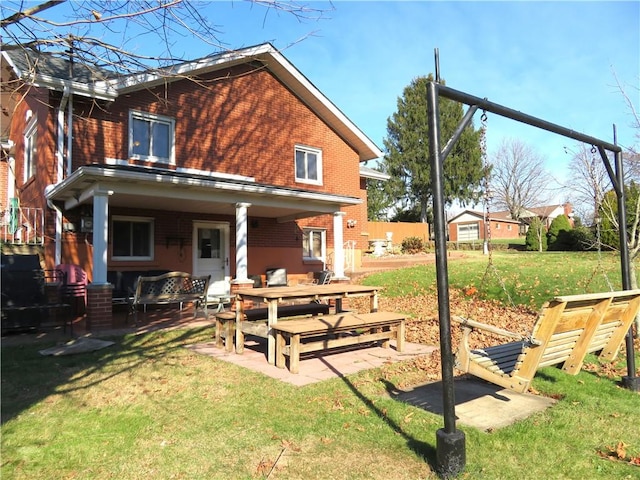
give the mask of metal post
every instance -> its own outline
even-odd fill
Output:
[[[618,206],[618,216],[620,239],[620,255],[623,289],[627,290],[631,289],[630,262],[627,242],[626,221],[626,210],[624,196],[624,181],[622,165],[622,149],[617,144],[616,134],[614,128],[614,143],[610,143],[535,117],[490,101],[458,91],[444,85],[437,85],[437,95],[508,118],[597,147],[616,191]],[[622,382],[625,387],[635,391],[640,391],[640,385],[635,373],[635,364],[633,340],[633,325],[627,334],[626,341],[628,376],[624,377]],[[606,151],[612,152],[615,157],[615,174],[608,161]],[[434,192],[434,204],[436,196]]]
[[[615,167],[617,182],[620,188],[616,190],[617,198],[619,229],[619,239],[621,262],[622,283],[625,290],[631,289],[631,271],[628,245],[627,241],[626,216],[623,165],[621,152],[615,152]],[[635,356],[633,340],[633,332],[634,328],[633,323],[626,335],[626,350],[627,376],[622,376],[622,383],[625,388],[635,391],[640,391],[640,383],[638,378],[635,374],[636,369],[635,364]]]
[[[427,88],[427,105],[429,136],[429,151],[433,200],[434,231],[436,251],[436,270],[442,374],[444,427],[436,432],[437,450],[437,472],[444,478],[456,476],[464,469],[466,461],[464,432],[456,430],[455,400],[454,396],[453,355],[451,345],[450,312],[446,238],[446,224],[444,210],[443,175],[439,141],[439,110],[438,85],[429,81]]]

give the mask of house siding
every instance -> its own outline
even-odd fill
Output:
[[[459,241],[458,235],[460,226],[476,225],[478,230],[479,240],[484,240],[487,234],[484,220],[479,216],[467,213],[464,213],[449,222],[448,228],[449,234],[449,240],[454,242]],[[491,232],[491,239],[515,239],[519,238],[519,224],[512,222],[505,222],[491,218],[490,224]]]
[[[73,170],[83,165],[106,162],[106,159],[128,160],[128,133],[129,113],[131,109],[175,118],[175,165],[159,164],[130,160],[130,164],[173,169],[180,167],[253,177],[256,182],[361,198],[363,204],[342,209],[346,212],[344,220],[353,219],[361,226],[366,225],[366,191],[360,182],[358,153],[267,70],[245,65],[202,77],[199,83],[184,79],[151,89],[124,94],[111,103],[74,98],[73,149]],[[252,274],[278,265],[296,273],[323,268],[323,264],[309,265],[302,261],[302,227],[322,228],[327,231],[328,258],[332,256],[333,234],[333,215],[323,215],[278,225],[274,219],[259,218],[259,228],[249,228],[249,267]],[[176,227],[176,213],[110,208],[109,215],[128,215],[154,217],[156,258],[150,262],[114,262],[109,255],[109,268],[170,268],[190,271],[192,267],[192,221],[223,221],[235,226],[235,219],[223,216],[180,214],[181,226]],[[321,185],[295,183],[294,149],[297,144],[321,149],[323,177]],[[91,234],[76,232],[63,234],[63,256],[81,264],[91,274]],[[360,228],[343,230],[343,241],[355,241],[357,249],[366,249],[367,245]],[[65,221],[79,226],[80,213],[78,209],[66,213]],[[235,258],[235,238],[231,227],[230,256]],[[168,237],[183,239],[181,252],[180,247],[164,240]],[[236,275],[232,264],[231,275]],[[53,116],[50,131],[55,124]]]
[[[15,195],[20,199],[20,208],[40,208],[44,213],[44,220],[43,231],[38,233],[45,238],[45,252],[47,243],[55,236],[55,211],[48,208],[44,196],[45,187],[56,182],[57,171],[55,154],[56,146],[55,116],[56,112],[55,104],[59,104],[59,100],[48,91],[41,88],[31,87],[22,91],[21,100],[17,102],[11,116],[11,123],[8,137],[16,143],[13,151],[15,182]],[[24,176],[24,165],[25,151],[24,136],[26,129],[32,118],[36,118],[37,139],[36,143],[37,159],[37,164],[34,175],[25,181]],[[3,175],[3,208],[8,208],[8,166],[6,166]],[[53,259],[45,257],[47,268],[53,268]]]

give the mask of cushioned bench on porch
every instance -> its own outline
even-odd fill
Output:
[[[361,314],[348,312],[332,315],[327,315],[316,318],[279,322],[272,327],[276,334],[276,367],[285,368],[285,357],[289,357],[289,371],[295,374],[299,372],[300,354],[308,352],[328,350],[332,348],[376,342],[382,342],[382,347],[389,348],[389,340],[396,339],[396,351],[403,352],[405,340],[405,317],[400,314],[388,312],[378,312]]]
[[[216,319],[215,342],[218,347],[222,347],[222,337],[224,337],[224,346],[227,351],[231,351],[233,348],[236,314],[235,310],[216,313]],[[278,307],[278,318],[294,317],[312,315],[329,314],[329,305],[312,302],[303,304],[283,305]],[[261,322],[268,319],[268,308],[252,308],[244,311],[244,320],[251,322],[260,322],[246,325],[244,326],[248,333],[265,338],[268,334],[266,323]]]

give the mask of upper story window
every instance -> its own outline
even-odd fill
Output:
[[[153,260],[154,252],[153,248],[154,228],[153,219],[141,217],[126,217],[114,216],[112,220],[112,260]]]
[[[175,120],[171,118],[132,110],[129,115],[129,157],[131,158],[155,162],[175,164],[174,144]]]
[[[311,147],[295,146],[295,176],[296,182],[313,184],[316,185],[322,185],[322,150],[311,148]]]
[[[37,118],[34,116],[27,126],[24,136],[24,156],[23,181],[26,182],[36,173],[37,163]]]

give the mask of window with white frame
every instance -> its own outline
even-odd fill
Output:
[[[319,260],[324,261],[326,257],[326,231],[322,229],[317,229],[307,228],[303,230],[303,260]]]
[[[37,166],[37,119],[35,116],[27,126],[24,136],[24,156],[23,181],[25,182],[35,175]]]
[[[314,148],[302,146],[295,146],[295,176],[296,182],[320,185],[322,184],[322,151]]]
[[[114,216],[112,219],[111,229],[112,235],[112,260],[152,260],[154,255],[153,243],[154,233],[154,224],[152,218]]]
[[[130,158],[155,162],[175,164],[174,145],[175,120],[171,118],[138,111],[131,110],[129,116],[129,154]]]

